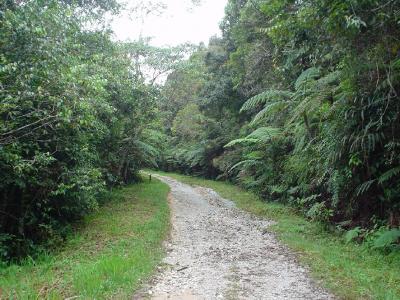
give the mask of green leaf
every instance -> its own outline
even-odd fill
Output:
[[[289,91],[279,90],[267,90],[247,100],[243,105],[240,111],[241,112],[256,108],[258,105],[263,104],[267,102],[272,100],[277,101],[281,100],[288,99],[293,96],[293,93]]]
[[[380,232],[377,234],[377,238],[373,240],[373,248],[378,249],[380,249],[385,248],[390,246],[399,240],[400,236],[400,229],[392,229],[386,231]]]
[[[361,234],[362,230],[360,227],[356,227],[350,230],[345,233],[344,238],[346,243],[349,243],[355,239]]]

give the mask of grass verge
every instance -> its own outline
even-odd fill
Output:
[[[313,276],[321,281],[325,286],[342,299],[380,299],[391,300],[400,299],[400,253],[394,253],[388,255],[368,249],[364,246],[353,243],[348,244],[344,243],[341,237],[325,231],[321,225],[308,221],[295,213],[292,209],[284,205],[262,201],[253,194],[229,183],[193,177],[173,173],[155,172],[161,175],[167,175],[187,184],[198,185],[211,188],[225,198],[233,200],[239,208],[270,219],[277,221],[276,225],[272,226],[272,230],[276,233],[278,238],[292,249],[297,252],[303,264],[309,266]]]
[[[167,235],[169,228],[169,209],[167,201],[167,196],[169,189],[167,185],[157,180],[153,180],[134,185],[112,192],[112,201],[85,219],[82,225],[67,242],[65,246],[59,253],[41,257],[37,260],[27,260],[20,265],[12,265],[0,270],[0,299],[63,299],[71,297],[75,299],[130,299],[142,280],[146,280],[162,257],[163,253],[161,242]]]

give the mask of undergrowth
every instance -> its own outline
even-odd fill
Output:
[[[112,192],[112,201],[103,206],[98,212],[88,216],[72,236],[68,240],[64,248],[57,253],[43,255],[37,259],[27,259],[22,263],[0,268],[0,299],[64,299],[70,297],[81,299],[128,299],[140,285],[141,281],[146,280],[162,257],[163,253],[161,244],[169,229],[169,210],[167,202],[168,186],[157,180],[152,180],[116,190]]]
[[[364,245],[360,245],[352,242],[348,243],[343,236],[326,231],[325,227],[318,223],[309,221],[299,215],[291,208],[281,204],[262,201],[255,195],[227,182],[209,180],[172,173],[156,172],[162,175],[167,175],[187,184],[205,186],[213,189],[223,197],[234,201],[238,207],[255,214],[276,221],[275,225],[271,226],[271,230],[275,233],[279,239],[297,253],[302,263],[310,268],[312,275],[335,294],[344,299],[400,299],[400,252],[394,252],[389,254],[371,249]]]

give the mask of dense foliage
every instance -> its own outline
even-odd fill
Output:
[[[0,130],[0,258],[5,259],[24,256],[37,251],[39,246],[53,246],[66,236],[70,222],[80,218],[97,207],[107,187],[136,181],[138,170],[144,165],[153,163],[156,152],[149,138],[150,122],[154,118],[156,89],[153,85],[146,83],[144,75],[138,71],[138,63],[146,63],[149,51],[141,51],[146,43],[120,44],[112,41],[108,30],[98,21],[103,14],[117,9],[116,3],[109,1],[7,1],[0,5],[0,93],[1,97],[0,112],[1,117]],[[140,62],[132,60],[132,54],[141,58]]]
[[[109,0],[73,1],[38,0],[33,1],[8,0],[0,2],[0,160],[0,259],[22,257],[43,246],[52,246],[67,236],[69,225],[97,207],[107,188],[136,181],[138,170],[145,165],[158,165],[164,169],[234,181],[256,192],[266,200],[289,203],[309,218],[347,230],[346,239],[369,239],[379,248],[396,248],[400,233],[400,101],[400,3],[392,0],[318,1],[274,0],[229,0],[221,23],[222,37],[211,37],[208,47],[202,44],[195,49],[188,45],[162,49],[150,46],[148,39],[125,43],[115,42],[103,20],[120,9],[117,1]],[[137,4],[146,11],[156,10],[151,1]],[[167,73],[168,77],[161,89],[159,84]]]
[[[189,66],[195,71],[178,70],[169,76],[163,91],[165,100],[171,108],[165,118],[166,133],[171,136],[169,153],[164,159],[164,168],[208,176],[234,180],[255,191],[268,200],[288,203],[296,207],[311,219],[333,224],[345,229],[357,226],[357,232],[352,231],[355,237],[370,234],[364,229],[375,227],[377,235],[386,237],[386,246],[390,246],[399,238],[400,206],[400,101],[400,5],[398,1],[381,1],[377,0],[359,1],[229,0],[225,17],[221,24],[222,38],[213,38],[207,48],[202,47],[189,59]]]

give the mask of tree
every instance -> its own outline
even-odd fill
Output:
[[[134,69],[124,46],[111,41],[109,31],[101,29],[86,30],[88,20],[98,21],[98,14],[88,14],[86,9],[106,9],[113,1],[63,2],[49,0],[45,1],[8,2],[1,15],[0,40],[0,93],[1,97],[0,112],[0,173],[2,180],[0,184],[0,257],[6,259],[16,258],[35,253],[43,246],[54,246],[67,235],[69,224],[97,208],[102,195],[107,187],[137,181],[137,171],[144,165],[155,163],[156,149],[147,143],[146,131],[154,118],[156,89],[135,76]]]

